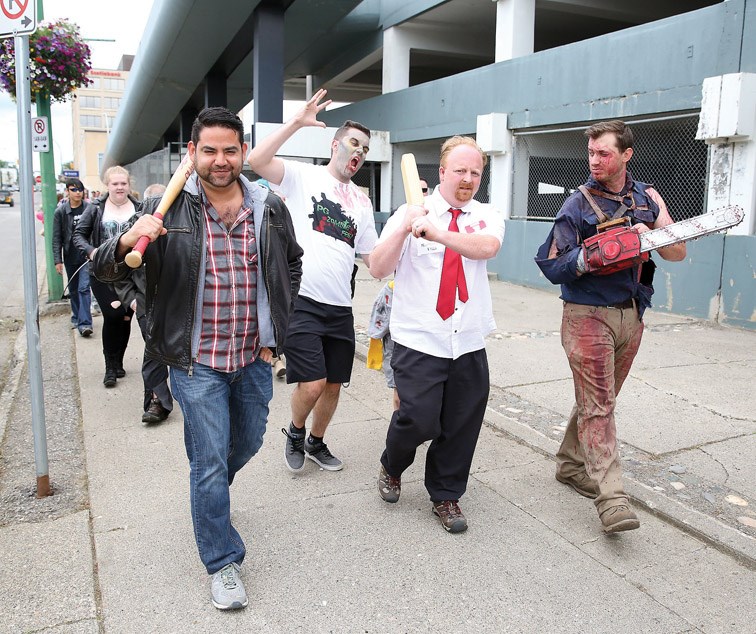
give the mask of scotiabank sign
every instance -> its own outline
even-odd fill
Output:
[[[113,77],[120,78],[122,77],[122,73],[115,71],[106,71],[92,70],[89,74],[90,77]]]

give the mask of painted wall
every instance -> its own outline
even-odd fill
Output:
[[[723,324],[756,330],[756,236],[726,236],[718,234],[688,243],[688,256],[684,262],[667,262],[658,256],[654,258],[658,268],[655,275],[653,305],[655,310],[687,315],[703,319],[718,321]],[[547,237],[551,227],[551,223],[510,220],[506,224],[506,234],[500,253],[488,266],[489,271],[497,274],[499,279],[517,284],[559,292],[559,287],[552,285],[541,273],[533,259],[538,248]]]
[[[337,125],[346,118],[360,120],[373,129],[389,130],[392,143],[475,133],[477,114],[509,112],[509,126],[514,129],[571,123],[581,121],[700,109],[702,80],[707,77],[740,71],[745,0],[730,1],[697,11],[489,66],[377,97],[324,113],[321,117],[328,125]],[[751,46],[743,49],[743,59],[756,66],[756,53]],[[748,0],[749,15],[756,13],[756,0]],[[604,72],[618,59],[617,72]]]

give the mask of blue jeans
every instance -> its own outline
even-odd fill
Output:
[[[90,279],[89,270],[88,265],[81,266],[81,265],[86,261],[76,256],[76,258],[64,258],[64,265],[69,283],[69,292],[72,314],[71,320],[73,325],[80,329],[85,326],[92,327]],[[76,273],[80,265],[81,269]]]
[[[231,562],[241,564],[246,552],[242,539],[231,523],[229,487],[238,471],[252,458],[262,446],[272,394],[272,374],[270,364],[258,359],[253,363],[232,373],[219,372],[203,365],[193,365],[193,375],[182,369],[171,368],[171,386],[183,413],[185,446],[190,463],[190,492],[192,519],[199,555],[209,574],[213,574]]]

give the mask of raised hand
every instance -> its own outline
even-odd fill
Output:
[[[300,127],[317,127],[326,128],[326,123],[317,120],[317,115],[331,104],[332,100],[329,99],[321,103],[321,100],[327,95],[327,90],[321,88],[313,96],[294,117]]]

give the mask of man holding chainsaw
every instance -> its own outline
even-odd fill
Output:
[[[642,338],[644,310],[651,305],[654,263],[639,249],[639,234],[673,223],[662,197],[651,185],[635,181],[626,167],[633,155],[633,133],[623,121],[609,121],[596,124],[586,130],[591,178],[566,200],[556,217],[552,231],[536,255],[536,262],[548,280],[561,286],[561,297],[564,301],[561,338],[573,375],[576,403],[572,410],[563,441],[557,455],[556,479],[583,495],[594,500],[604,531],[608,533],[637,529],[640,524],[629,503],[623,488],[614,414],[617,394],[629,372]],[[682,242],[658,249],[659,255],[666,260],[679,261],[686,257],[686,247]]]

